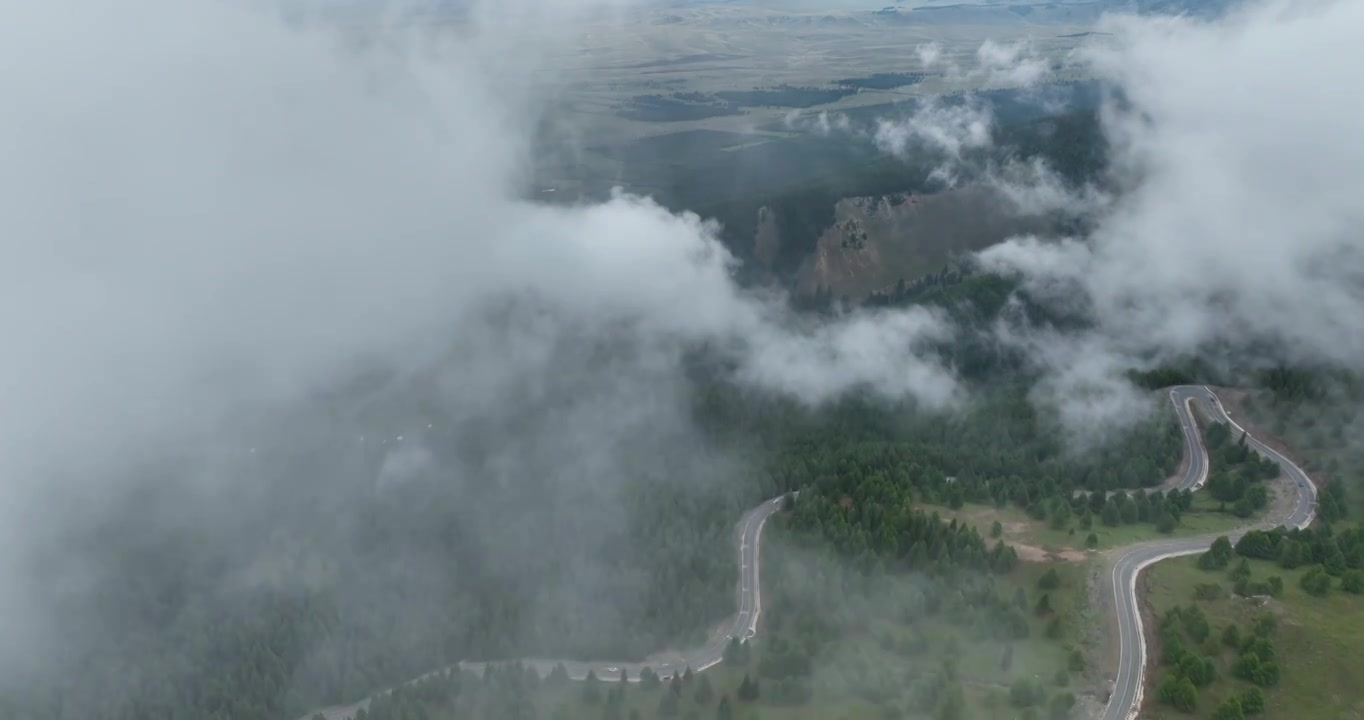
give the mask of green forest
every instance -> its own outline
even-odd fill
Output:
[[[770,530],[767,645],[748,671],[705,694],[705,717],[741,714],[759,687],[767,700],[794,704],[839,693],[809,669],[837,649],[836,637],[873,631],[830,611],[851,590],[873,597],[893,586],[905,605],[885,610],[888,619],[928,619],[994,643],[1044,636],[1060,649],[1074,638],[1007,544],[931,512],[971,504],[1011,508],[1081,536],[1092,527],[1146,524],[1171,533],[1192,504],[1190,493],[1157,489],[1178,467],[1182,452],[1180,431],[1164,397],[1153,391],[1145,420],[1099,445],[1077,453],[1064,441],[1059,420],[1029,395],[1039,374],[1020,350],[994,342],[985,330],[998,322],[1025,322],[1062,329],[1083,327],[1084,319],[1032,301],[1016,282],[961,265],[907,281],[867,301],[868,308],[928,306],[944,313],[962,330],[935,349],[966,385],[970,401],[946,414],[857,392],[815,408],[735,380],[721,349],[696,347],[687,357],[685,430],[613,456],[612,473],[631,479],[619,487],[561,475],[551,461],[512,483],[494,477],[498,454],[528,454],[519,437],[553,434],[552,419],[529,413],[489,426],[441,427],[431,433],[435,468],[381,493],[373,487],[385,453],[344,439],[380,431],[362,412],[345,412],[345,393],[301,412],[304,430],[232,467],[234,491],[207,504],[160,481],[188,470],[172,462],[138,469],[130,499],[58,545],[33,592],[69,623],[71,642],[34,654],[27,670],[0,676],[0,718],[23,720],[292,720],[315,708],[346,703],[463,659],[506,660],[528,656],[637,659],[657,649],[701,642],[708,628],[733,612],[733,523],[748,507],[783,493],[800,493]],[[1083,113],[1006,125],[1003,144],[1024,157],[1048,155],[1068,178],[1089,178],[1104,161],[1095,117]],[[479,679],[453,674],[374,706],[376,718],[405,703],[432,706],[468,697],[476,717],[523,717],[529,673],[499,670]],[[949,662],[914,678],[846,677],[833,684],[908,712],[962,718],[970,689]],[[1359,544],[1353,536],[1250,535],[1236,547],[1244,555],[1323,567],[1313,586],[1356,588]],[[1231,514],[1247,518],[1267,502],[1263,481],[1277,472],[1215,424],[1207,433],[1214,460],[1208,491]],[[1315,370],[1258,371],[1255,401],[1289,419],[1340,390],[1342,381]],[[784,221],[820,228],[829,199],[901,180],[904,167],[878,176],[875,167],[852,186],[822,184],[789,192],[773,206]],[[958,639],[901,634],[884,632],[886,653],[955,657]],[[1008,703],[1036,714],[1070,706],[1061,692],[1021,686]],[[1192,363],[1133,375],[1140,386],[1209,380],[1209,369]],[[1333,482],[1322,496],[1321,517],[1339,520],[1363,494]],[[1307,451],[1338,437],[1340,424],[1304,422]],[[839,312],[829,297],[813,297],[798,309],[814,318]],[[440,425],[440,410],[417,401],[414,420]],[[630,714],[605,688],[602,712]],[[1332,456],[1323,470],[1359,466],[1344,456]]]
[[[270,451],[249,491],[168,525],[143,524],[139,506],[74,540],[105,569],[90,592],[52,595],[68,616],[85,619],[84,642],[51,659],[33,682],[8,681],[0,691],[0,710],[14,720],[291,719],[315,707],[346,702],[462,659],[540,656],[636,658],[658,648],[696,642],[708,626],[732,612],[732,524],[747,507],[785,491],[802,490],[801,500],[778,532],[832,557],[855,559],[858,572],[911,571],[930,577],[1007,573],[1017,560],[1009,548],[914,508],[914,503],[1016,505],[1039,517],[1070,514],[1082,522],[1156,522],[1185,506],[1179,493],[1120,495],[1076,491],[1153,486],[1172,472],[1182,451],[1175,423],[1153,398],[1151,419],[1110,445],[1083,456],[1067,452],[1051,419],[1027,399],[1028,373],[1010,353],[968,338],[941,347],[944,357],[979,382],[970,411],[944,416],[858,394],[821,409],[750,391],[724,378],[723,362],[697,361],[692,374],[693,421],[705,436],[698,446],[679,448],[664,466],[649,448],[623,459],[635,479],[615,498],[536,477],[517,484],[456,485],[436,471],[376,497],[369,483],[378,459],[324,438]],[[954,271],[919,284],[900,301],[934,303],[963,319],[987,323],[1013,289],[1005,279]],[[1017,632],[1017,611],[985,591],[970,607],[1000,633]],[[612,502],[623,524],[596,535],[563,520]],[[723,476],[741,481],[697,482],[721,464],[739,457],[749,470]],[[500,543],[518,537],[538,538],[510,565],[501,561]],[[245,584],[229,582],[244,572],[275,574],[291,582]],[[584,567],[596,574],[580,593],[541,596],[574,587]],[[301,472],[329,479],[325,484],[290,482]],[[485,442],[515,443],[515,437],[487,436]],[[173,508],[176,497],[155,498]],[[625,599],[603,605],[596,597]]]

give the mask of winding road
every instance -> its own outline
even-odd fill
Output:
[[[591,672],[604,680],[618,679],[623,669],[631,681],[638,681],[641,671],[648,667],[664,679],[690,668],[700,672],[720,662],[729,637],[751,638],[756,635],[761,609],[759,581],[759,544],[765,521],[780,509],[782,497],[768,500],[744,514],[736,526],[740,573],[736,589],[738,610],[724,632],[718,632],[704,645],[689,651],[661,651],[641,662],[577,661],[532,658],[519,661],[544,677],[561,663],[571,679],[582,680]],[[1218,535],[1143,542],[1121,550],[1109,577],[1118,625],[1119,666],[1112,692],[1099,720],[1129,720],[1139,713],[1142,696],[1146,649],[1136,590],[1137,577],[1143,569],[1159,560],[1206,551]],[[1211,419],[1228,424],[1238,436],[1246,431],[1228,416],[1215,394],[1205,386],[1175,386],[1168,392],[1181,425],[1190,460],[1178,489],[1200,490],[1208,479],[1209,460],[1193,411],[1193,405],[1200,402]],[[1249,529],[1282,526],[1303,528],[1311,523],[1316,509],[1317,489],[1301,468],[1247,433],[1245,438],[1252,449],[1279,464],[1296,494],[1296,504],[1287,518],[1249,525],[1227,535],[1234,542]],[[371,697],[355,703],[311,712],[299,720],[310,720],[320,713],[328,720],[352,720],[361,708],[368,707]],[[487,662],[460,662],[456,667],[481,673]],[[443,668],[408,682],[413,683],[448,669]]]
[[[721,662],[725,648],[732,636],[747,639],[756,635],[761,609],[759,578],[759,546],[762,530],[768,518],[780,509],[783,495],[766,501],[745,513],[736,525],[739,566],[739,579],[736,585],[738,613],[724,626],[728,631],[715,633],[708,642],[700,647],[683,651],[663,651],[650,656],[641,662],[560,660],[533,658],[518,660],[523,665],[533,669],[543,678],[561,663],[571,679],[584,680],[590,671],[603,680],[617,680],[622,670],[626,671],[629,681],[639,682],[641,671],[648,667],[664,679],[687,670],[701,671]],[[317,713],[329,720],[352,720],[360,709],[369,706],[372,696],[356,703],[313,711],[298,720],[311,720]],[[458,669],[480,672],[490,663],[468,661],[457,664]],[[409,685],[448,669],[443,668],[410,680]]]
[[[1119,666],[1109,700],[1099,720],[1128,720],[1136,717],[1140,710],[1144,680],[1146,647],[1136,589],[1137,577],[1143,569],[1160,560],[1207,551],[1218,534],[1173,540],[1148,542],[1126,548],[1117,559],[1109,577],[1118,623]],[[1180,420],[1190,461],[1179,488],[1193,490],[1200,489],[1207,480],[1209,459],[1192,412],[1194,402],[1201,402],[1212,420],[1228,424],[1237,436],[1246,431],[1228,415],[1215,394],[1205,386],[1178,386],[1170,390],[1170,396]],[[1310,524],[1315,514],[1317,495],[1316,487],[1300,467],[1247,433],[1246,441],[1251,448],[1279,465],[1296,494],[1296,503],[1288,517],[1277,520],[1266,520],[1226,534],[1234,543],[1249,529],[1264,529],[1280,526],[1303,528]]]

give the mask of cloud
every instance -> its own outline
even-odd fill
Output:
[[[944,408],[952,405],[961,392],[951,374],[935,364],[903,359],[928,356],[934,343],[949,339],[953,329],[938,316],[930,313],[878,312],[863,314],[836,324],[819,326],[810,333],[797,335],[782,333],[767,337],[760,335],[752,349],[753,359],[743,370],[744,377],[754,384],[767,385],[816,402],[826,400],[853,387],[870,387],[894,397],[912,396],[931,408]],[[884,371],[889,366],[900,366],[900,372],[889,374]]]
[[[994,119],[990,105],[982,101],[974,90],[969,90],[947,101],[933,97],[924,98],[907,117],[878,119],[872,137],[878,149],[898,157],[907,157],[912,153],[925,153],[942,159],[928,177],[950,186],[955,185],[968,165],[986,175],[991,183],[1008,192],[1009,199],[1028,213],[1041,206],[1070,207],[1095,197],[1079,198],[1053,173],[1039,163],[996,168],[990,161],[966,162],[966,151],[990,147],[993,141]],[[977,49],[975,66],[966,68],[941,58],[941,47],[936,44],[921,45],[917,50],[925,67],[942,65],[944,80],[951,85],[970,88],[982,86],[1032,88],[1050,73],[1048,63],[1036,56],[1028,42],[998,43],[988,39]],[[1046,103],[1046,95],[1038,94],[1035,100]],[[1018,175],[1028,175],[1027,182],[1020,183]]]
[[[1031,86],[1041,80],[1049,71],[1048,63],[1033,54],[1030,44],[1023,41],[1011,43],[999,43],[988,39],[977,49],[978,66],[974,74],[985,76],[991,83],[1018,86]]]
[[[742,291],[731,278],[735,262],[704,221],[625,194],[588,207],[546,207],[519,200],[547,50],[570,42],[581,12],[610,11],[618,2],[475,4],[467,22],[449,35],[410,27],[348,37],[286,25],[267,5],[194,0],[158,0],[131,10],[111,0],[60,1],[16,7],[0,29],[0,83],[8,89],[0,119],[0,238],[0,299],[9,349],[0,358],[7,389],[0,410],[0,561],[0,636],[57,630],[26,582],[39,551],[120,502],[140,464],[174,453],[190,467],[167,482],[219,487],[229,473],[195,459],[230,453],[243,437],[270,431],[277,446],[319,432],[272,420],[368,370],[405,379],[441,367],[441,403],[452,424],[535,417],[543,451],[505,451],[498,467],[508,480],[561,464],[564,477],[626,483],[610,462],[634,442],[687,432],[679,388],[683,352],[699,346],[723,347],[745,382],[817,402],[858,386],[941,406],[955,396],[954,377],[917,348],[950,330],[928,311],[860,314],[832,323],[797,326],[776,300]],[[385,478],[421,473],[427,460],[417,451],[391,460]],[[32,650],[38,636],[6,648]]]
[[[903,156],[920,143],[955,160],[960,158],[965,150],[988,146],[991,141],[990,129],[991,115],[989,108],[980,104],[946,105],[930,101],[904,121],[880,120],[874,137],[879,148],[891,154]]]
[[[1090,216],[1103,212],[1112,200],[1112,192],[1089,182],[1079,186],[1063,177],[1041,158],[1034,157],[1027,160],[1012,160],[988,165],[981,173],[981,181],[996,191],[1017,212],[1027,215],[1039,215],[1059,212],[1073,217]]]
[[[1002,345],[1021,351],[1042,374],[1030,390],[1030,400],[1037,406],[1054,413],[1057,420],[1068,430],[1067,447],[1075,452],[1101,444],[1132,424],[1149,416],[1151,409],[1150,398],[1131,384],[1122,380],[1124,372],[1131,367],[1131,360],[1117,351],[1099,335],[1069,333],[1053,328],[1010,322],[1012,313],[1007,313],[992,329],[993,339]],[[1034,298],[1054,301],[1072,291],[1068,283],[1061,281],[1051,285],[1035,286]],[[1057,266],[1067,261],[1062,254],[1050,258]]]
[[[967,170],[985,176],[988,183],[1006,192],[1007,198],[1024,213],[1079,209],[1102,200],[1093,188],[1077,190],[1066,186],[1054,172],[1038,162],[1022,164],[1008,162],[1001,168],[985,157],[967,158],[966,153],[992,146],[995,120],[989,104],[982,101],[973,89],[945,99],[934,96],[920,97],[910,113],[897,117],[879,117],[870,126],[853,123],[845,113],[830,115],[825,111],[812,115],[793,110],[783,117],[786,129],[871,140],[881,151],[903,159],[913,156],[938,159],[926,178],[950,187],[956,185]],[[965,68],[953,61],[944,59],[941,44],[927,43],[915,47],[924,68],[941,67],[944,81],[953,86],[972,88],[982,86],[1032,88],[1051,73],[1047,62],[1036,56],[1029,42],[999,43],[988,40],[977,49],[974,66]],[[1032,99],[1044,105],[1054,101],[1040,91]]]
[[[797,110],[792,110],[783,117],[784,126],[790,130],[813,132],[825,137],[835,134],[854,134],[849,118],[844,113],[835,113],[831,115],[826,111],[821,111],[815,115],[804,114]]]
[[[1097,227],[1083,240],[1052,243],[1023,238],[986,250],[981,256],[986,266],[1019,272],[1033,289],[1069,288],[1071,303],[1088,311],[1097,324],[1096,336],[1085,343],[1134,364],[1181,356],[1235,352],[1244,360],[1317,362],[1359,368],[1364,349],[1364,217],[1364,145],[1357,137],[1364,99],[1348,90],[1364,55],[1350,29],[1364,25],[1364,6],[1351,1],[1254,3],[1212,23],[1180,18],[1109,17],[1100,28],[1113,36],[1088,47],[1080,57],[1125,100],[1106,109],[1103,127],[1113,147],[1114,167],[1131,185],[1096,217]]]
[[[935,42],[919,44],[915,49],[917,55],[922,65],[927,68],[936,65],[942,58],[942,46]]]

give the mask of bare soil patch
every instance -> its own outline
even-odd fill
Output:
[[[1067,548],[1059,551],[1050,551],[1035,546],[1018,543],[1011,543],[1021,559],[1031,562],[1066,562],[1079,563],[1089,559],[1085,552]]]
[[[1147,650],[1146,655],[1148,659],[1143,678],[1143,706],[1155,696],[1156,679],[1160,676],[1152,659],[1161,657],[1162,647],[1157,629],[1158,623],[1154,607],[1150,601],[1149,582],[1150,565],[1144,571],[1138,574],[1137,585],[1138,611],[1142,617],[1143,634]]]
[[[1090,556],[1085,552],[1074,548],[1066,547],[1050,550],[1029,542],[1030,523],[1015,520],[1007,521],[1002,520],[999,513],[990,508],[978,508],[958,514],[960,520],[972,525],[983,535],[987,535],[990,527],[996,521],[1000,521],[1003,541],[1014,548],[1021,560],[1032,562],[1084,562]]]

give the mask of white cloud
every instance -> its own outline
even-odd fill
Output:
[[[814,115],[804,114],[797,110],[792,110],[783,117],[786,129],[813,132],[826,137],[835,134],[842,134],[849,135],[854,134],[849,118],[843,113],[830,114],[826,110]]]
[[[925,68],[930,68],[936,65],[942,58],[942,46],[934,42],[917,45],[915,49],[920,62]]]
[[[1030,86],[1035,84],[1049,72],[1049,67],[1046,61],[1034,54],[1030,44],[1023,41],[1011,43],[999,43],[987,39],[977,50],[978,67],[974,71],[974,75],[983,76],[993,84],[1000,84],[1014,86]]]
[[[516,396],[535,402],[572,387],[621,388],[583,394],[548,448],[599,470],[637,429],[674,420],[682,411],[667,389],[678,381],[682,349],[704,343],[730,348],[742,379],[817,401],[858,385],[939,405],[952,400],[952,374],[913,352],[923,340],[947,332],[936,316],[920,311],[859,315],[832,325],[793,329],[777,303],[740,291],[731,277],[734,261],[699,217],[672,214],[647,200],[623,195],[597,205],[550,208],[517,199],[546,47],[571,40],[579,6],[600,9],[615,3],[492,3],[474,6],[475,22],[448,36],[411,28],[349,45],[328,34],[289,28],[259,5],[203,0],[155,0],[131,9],[113,0],[57,0],[14,7],[0,26],[0,157],[0,302],[8,346],[0,365],[7,387],[0,409],[0,533],[0,637],[41,631],[41,612],[22,581],[33,551],[120,496],[120,471],[160,453],[215,444],[233,419],[265,416],[370,365],[410,372],[456,352],[458,367],[444,385],[459,413],[503,412]],[[615,354],[569,356],[564,345]]]
[[[964,151],[991,146],[994,119],[989,105],[980,101],[974,91],[966,91],[963,104],[948,104],[930,96],[908,117],[878,119],[872,140],[884,152],[903,158],[915,151],[942,158],[928,177],[949,186],[956,184],[962,171]],[[942,59],[940,46],[934,43],[916,48],[925,66],[943,66],[943,78],[951,85],[973,87],[982,85],[1027,88],[1035,85],[1047,76],[1049,68],[1046,62],[1035,55],[1030,44],[1023,42],[1003,43],[987,40],[977,49],[975,65],[965,69],[953,62]],[[991,183],[1009,191],[1009,197],[1027,212],[1044,205],[1073,207],[1094,197],[1079,198],[1042,165],[1033,163],[1023,166],[1000,169],[988,168]],[[1029,174],[1031,182],[1019,184],[1016,175]]]
[[[878,147],[888,153],[902,157],[917,147],[925,147],[952,160],[959,160],[966,150],[988,146],[991,141],[991,114],[988,107],[978,104],[947,105],[931,100],[909,117],[901,120],[880,119],[874,138]]]
[[[1082,243],[1049,244],[1021,238],[981,254],[988,266],[1018,269],[1033,286],[1071,287],[1076,301],[1092,311],[1106,353],[1141,359],[1214,352],[1217,347],[1254,348],[1251,359],[1317,361],[1359,368],[1364,354],[1364,233],[1364,144],[1359,137],[1364,95],[1352,91],[1364,59],[1354,28],[1364,27],[1364,3],[1337,1],[1255,3],[1215,23],[1179,18],[1110,18],[1099,28],[1113,35],[1081,54],[1102,79],[1118,87],[1129,105],[1108,108],[1104,127],[1114,147],[1116,169],[1133,185],[1099,215],[1096,230]]]
[[[982,179],[985,184],[993,188],[1018,212],[1032,215],[1060,212],[1073,216],[1090,215],[1101,212],[1112,199],[1108,192],[1091,184],[1076,188],[1039,157],[1024,161],[1012,161],[987,168]]]

